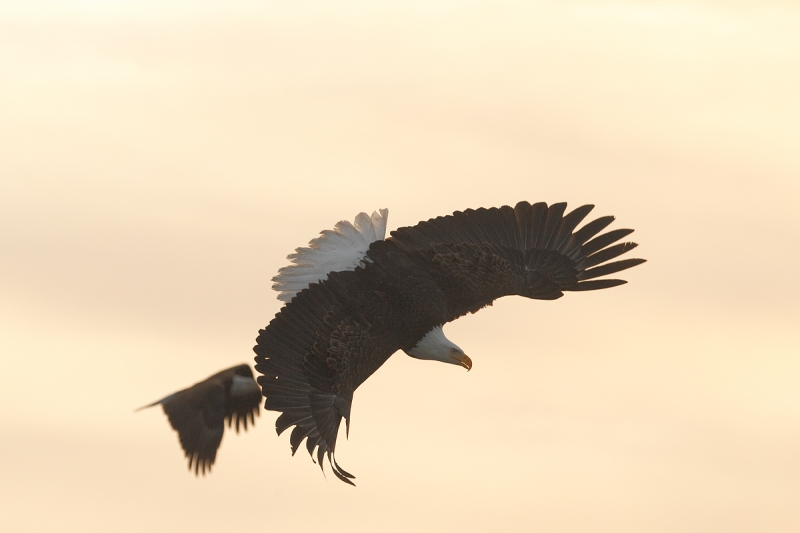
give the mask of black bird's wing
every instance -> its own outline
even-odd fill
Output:
[[[178,432],[180,443],[189,461],[189,470],[194,466],[195,474],[205,473],[211,469],[224,432],[225,406],[225,392],[223,384],[219,382],[206,380],[170,396],[160,402],[172,427]]]
[[[379,298],[372,293],[360,291],[360,272],[346,271],[331,274],[327,280],[302,291],[277,314],[268,327],[260,331],[254,350],[256,354],[256,370],[264,374],[257,379],[266,398],[265,409],[283,412],[275,422],[278,435],[294,425],[290,440],[293,455],[305,439],[309,455],[316,456],[321,468],[327,455],[335,476],[352,485],[352,476],[338,466],[335,460],[335,445],[342,417],[348,424],[353,391],[400,347],[388,334],[381,319]]]
[[[601,217],[574,231],[592,209],[593,205],[584,205],[565,215],[566,203],[553,204],[520,202],[514,207],[468,210],[422,222],[414,226],[401,228],[391,233],[391,239],[407,252],[429,263],[432,274],[445,293],[449,309],[448,321],[470,312],[475,312],[500,297],[513,294],[535,299],[551,300],[563,296],[563,291],[584,291],[608,288],[627,283],[620,279],[595,279],[644,263],[645,259],[629,259],[607,262],[637,247],[636,243],[626,242],[610,246],[634,231],[629,229],[617,229],[598,236],[615,218],[610,216]]]

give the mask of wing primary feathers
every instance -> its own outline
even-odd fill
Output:
[[[566,208],[567,204],[563,202],[557,203],[551,205],[548,211],[546,219],[545,229],[542,236],[542,242],[540,247],[543,249],[547,249],[562,219],[562,216]]]
[[[356,486],[351,480],[356,478],[340,468],[336,462],[334,457],[332,464],[332,470],[338,479],[352,486]],[[329,456],[329,462],[331,459]]]
[[[519,229],[521,240],[520,247],[523,251],[529,249],[532,245],[529,234],[530,230],[531,206],[529,202],[521,201],[514,208],[514,212],[516,219],[517,226]]]
[[[606,264],[589,269],[579,275],[579,280],[589,280],[597,277],[614,273],[631,268],[647,261],[643,259],[627,259]]]
[[[311,432],[315,430],[314,426],[305,426],[297,425],[290,435],[290,444],[292,452],[292,455],[294,455],[302,442]]]
[[[543,202],[540,202],[532,205],[530,218],[531,228],[529,235],[530,240],[527,249],[544,248],[543,238],[548,212],[547,204]]]
[[[498,209],[500,219],[507,237],[508,246],[513,249],[519,249],[519,242],[521,239],[519,235],[519,230],[516,222],[514,210],[508,206],[504,206]]]
[[[324,461],[326,450],[327,452],[325,445],[323,444],[325,443],[321,444],[317,450],[317,461],[324,476]]]
[[[559,250],[567,239],[571,236],[574,230],[584,219],[594,207],[591,203],[577,208],[563,218],[557,233],[555,237],[548,248],[552,250]]]
[[[583,245],[583,250],[586,255],[590,255],[626,236],[634,231],[630,229],[619,229],[610,231],[591,240]]]
[[[323,447],[324,443],[319,443],[320,439],[320,435],[318,431],[314,427],[314,431],[311,432],[307,438],[306,445],[308,452],[313,458],[314,454],[314,449],[317,447],[318,443]]]
[[[293,425],[298,425],[308,421],[313,422],[313,417],[310,408],[300,411],[285,411],[280,415],[276,421],[276,431],[279,436],[281,434],[287,429]]]
[[[570,287],[565,288],[562,290],[575,292],[596,290],[610,288],[622,285],[627,283],[627,280],[613,279],[605,279],[601,280],[582,281]]]
[[[616,219],[612,216],[604,216],[588,223],[579,230],[573,234],[574,241],[582,245],[585,243],[604,229]]]
[[[283,396],[272,396],[266,400],[267,409],[272,410],[283,410],[295,408],[303,408],[307,402],[307,397],[291,397],[281,395]]]
[[[334,456],[333,458],[333,463],[336,469],[344,476],[350,479],[355,479],[355,476],[349,473],[342,468],[340,466],[336,461]]]
[[[276,384],[271,385],[270,387],[272,394],[278,394],[285,395],[291,397],[308,397],[308,389],[302,389],[290,386],[287,383],[288,380],[280,380],[280,382]]]
[[[617,257],[637,247],[638,245],[632,242],[625,242],[601,250],[589,256],[585,259],[584,266],[585,268],[589,268]]]

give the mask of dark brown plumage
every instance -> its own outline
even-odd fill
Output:
[[[401,349],[416,357],[414,351],[434,329],[467,313],[474,313],[502,296],[517,295],[548,301],[563,296],[563,291],[585,291],[613,287],[626,282],[618,279],[596,279],[643,263],[643,259],[612,260],[637,246],[633,243],[613,244],[633,231],[617,230],[595,237],[614,220],[604,216],[574,231],[592,209],[591,205],[579,207],[565,216],[566,204],[520,203],[515,206],[459,212],[393,231],[389,239],[372,242],[363,264],[354,270],[330,273],[325,281],[314,283],[296,295],[259,334],[255,348],[256,370],[263,374],[258,379],[266,398],[265,409],[282,412],[275,423],[278,434],[293,426],[290,441],[293,454],[305,439],[307,450],[321,465],[326,455],[337,478],[352,484],[352,475],[339,468],[334,455],[341,418],[349,425],[353,392],[396,351]]]
[[[249,365],[243,364],[222,371],[194,385],[141,408],[142,409],[160,404],[174,430],[178,432],[180,443],[188,460],[189,470],[193,467],[196,475],[210,471],[222,439],[226,419],[230,428],[232,424],[238,433],[240,426],[246,430],[249,424],[255,424],[254,416],[258,415],[262,396]]]

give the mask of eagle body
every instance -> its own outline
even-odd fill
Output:
[[[233,425],[238,433],[241,426],[246,431],[249,423],[254,425],[262,397],[249,365],[241,364],[219,372],[192,386],[169,395],[164,398],[142,408],[161,405],[172,427],[178,434],[180,443],[188,460],[189,469],[194,468],[195,474],[210,472],[223,436],[226,419],[229,426]]]
[[[287,288],[292,278],[304,280],[283,294],[288,302],[264,330],[260,330],[254,352],[266,409],[282,412],[275,424],[279,434],[294,425],[290,439],[293,454],[303,442],[322,467],[326,455],[337,478],[351,484],[352,477],[335,462],[335,444],[342,417],[349,426],[354,391],[398,349],[416,358],[441,360],[471,368],[470,360],[442,334],[443,325],[461,316],[477,311],[503,296],[516,295],[543,300],[559,299],[564,292],[602,289],[626,283],[616,279],[595,279],[642,263],[641,258],[607,262],[637,246],[633,243],[613,244],[633,230],[616,230],[597,236],[614,218],[604,216],[574,231],[594,206],[581,206],[565,216],[566,204],[519,203],[514,207],[468,210],[395,230],[388,239],[361,229],[385,224],[386,212],[355,220],[363,240],[354,233],[347,246],[357,254],[340,253],[335,264],[350,265],[340,271],[313,270],[336,235],[330,233],[292,257],[297,264],[282,270],[275,287]],[[335,245],[329,253],[337,254]]]

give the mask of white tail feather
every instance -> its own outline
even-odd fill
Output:
[[[366,253],[371,243],[385,238],[388,209],[381,209],[370,216],[363,212],[357,215],[353,224],[347,221],[339,221],[332,230],[323,230],[320,236],[310,241],[308,247],[297,248],[296,252],[287,257],[293,264],[281,268],[276,276],[271,279],[276,283],[271,287],[279,293],[278,300],[289,302],[298,293],[313,283],[325,280],[330,272],[353,270],[366,260]]]

